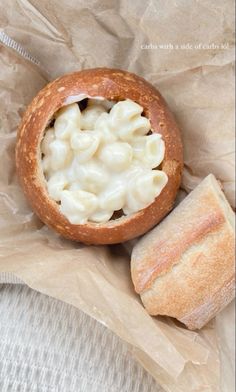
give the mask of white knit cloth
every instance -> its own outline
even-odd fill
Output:
[[[0,284],[0,392],[154,392],[161,391],[152,377],[134,360],[128,346],[110,331],[100,324],[77,309],[62,302],[36,292],[21,284]],[[0,279],[9,281],[13,277],[1,275]]]

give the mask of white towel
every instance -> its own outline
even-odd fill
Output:
[[[153,379],[134,359],[130,351],[130,347],[123,342],[108,329],[77,309],[62,302],[36,292],[32,290],[23,284],[0,284],[0,392],[7,392],[154,392],[158,392],[162,390]],[[17,279],[9,274],[0,274],[0,282],[6,282],[17,283]]]

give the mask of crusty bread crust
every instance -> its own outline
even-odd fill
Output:
[[[49,84],[39,92],[27,109],[25,113],[18,131],[18,136],[16,148],[16,161],[17,171],[25,194],[33,209],[42,221],[62,235],[67,238],[89,244],[106,244],[123,242],[143,234],[161,220],[172,208],[180,183],[183,164],[182,145],[179,130],[164,100],[156,89],[143,79],[135,75],[121,70],[98,68],[72,73],[61,77]],[[41,157],[40,150],[40,144],[47,124],[57,110],[68,102],[68,97],[80,95],[85,94],[92,97],[101,96],[109,100],[122,100],[128,98],[140,104],[144,109],[144,113],[150,120],[153,131],[162,134],[165,144],[165,156],[162,165],[162,169],[168,175],[168,183],[152,204],[135,214],[110,221],[105,224],[90,223],[82,225],[71,224],[60,212],[57,203],[50,199],[46,189],[46,185],[40,164]]]
[[[145,307],[151,315],[167,315],[176,318],[185,324],[190,329],[200,328],[210,320],[215,314],[229,303],[234,297],[235,272],[234,267],[235,234],[234,219],[234,214],[218,184],[213,175],[209,175],[198,187],[185,198],[182,202],[166,219],[150,232],[143,237],[135,246],[132,253],[131,268],[132,277],[136,291],[140,294]]]

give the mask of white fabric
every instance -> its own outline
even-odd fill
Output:
[[[22,284],[0,284],[0,392],[7,392],[134,392],[157,392],[161,391],[154,380],[133,358],[129,347],[110,331],[100,324],[77,309],[62,302],[36,292]],[[15,278],[9,275],[0,275],[2,281],[10,280],[15,282]]]
[[[5,273],[0,273],[0,284],[3,283],[11,283],[15,284],[19,283],[23,283],[23,282],[12,274],[7,272]]]

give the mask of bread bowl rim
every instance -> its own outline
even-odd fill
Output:
[[[142,78],[126,71],[106,68],[95,68],[66,74],[45,86],[36,96],[26,110],[18,130],[16,150],[16,161],[17,171],[24,191],[33,209],[43,222],[54,229],[67,238],[74,240],[92,244],[106,244],[123,242],[143,234],[157,223],[168,213],[172,206],[179,186],[183,164],[182,147],[179,130],[164,100],[156,89]],[[113,220],[103,224],[90,222],[82,225],[71,224],[63,214],[59,211],[58,204],[49,197],[46,188],[45,180],[40,163],[41,159],[40,144],[48,123],[56,111],[63,106],[77,98],[82,93],[92,98],[101,97],[110,100],[119,101],[128,98],[140,104],[144,109],[144,115],[150,119],[153,131],[161,134],[164,140],[166,152],[162,165],[162,170],[168,175],[168,183],[157,198],[145,208],[136,213]],[[159,214],[157,206],[160,202],[160,209]],[[167,201],[163,200],[163,195],[166,195]]]

